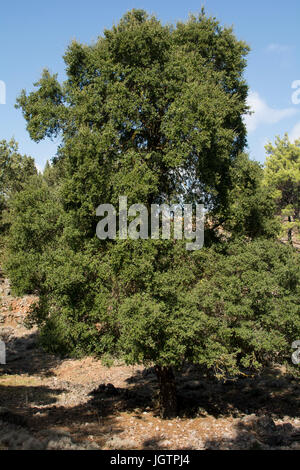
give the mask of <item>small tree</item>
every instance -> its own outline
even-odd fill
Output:
[[[287,231],[288,239],[292,244],[292,235],[294,230],[300,227],[300,140],[296,141],[293,145],[290,141],[286,133],[283,138],[276,137],[275,146],[270,143],[266,145],[267,157],[265,167],[265,171],[264,180],[267,187],[272,193],[277,205],[277,213],[283,217],[284,221],[284,230]]]
[[[1,219],[0,226],[0,231],[2,234],[6,231],[9,224],[8,213],[9,201],[16,193],[22,189],[30,177],[32,175],[37,173],[33,158],[24,155],[23,157],[18,151],[18,143],[13,139],[9,142],[4,140],[0,141],[0,215]]]
[[[221,221],[222,228],[227,231],[231,238],[243,236],[247,236],[251,239],[259,237],[271,238],[280,232],[280,223],[275,217],[277,209],[276,203],[271,192],[264,184],[263,178],[264,174],[262,166],[257,162],[250,160],[247,154],[241,153],[238,157],[234,166],[231,170],[231,178],[233,182],[233,187],[229,192],[227,208]]]
[[[0,242],[1,264],[3,263],[2,257],[5,244],[5,238],[9,230],[11,222],[11,215],[10,211],[11,207],[11,202],[17,193],[22,190],[31,176],[37,173],[33,158],[24,155],[23,157],[18,151],[18,143],[13,139],[9,142],[4,140],[0,141]]]
[[[59,219],[62,210],[58,195],[57,180],[54,185],[49,184],[50,169],[46,168],[45,175],[37,174],[28,178],[22,190],[16,193],[10,202],[10,222],[11,226],[6,240],[4,254],[4,265],[9,274],[14,292],[20,295],[31,293],[42,294],[47,275],[45,271],[48,257],[57,246],[59,236],[62,232],[62,227]]]

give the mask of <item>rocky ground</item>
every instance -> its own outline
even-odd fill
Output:
[[[27,330],[23,323],[34,297],[15,298],[11,296],[8,281],[2,278],[0,282],[1,305],[0,310],[0,336],[5,341],[7,350],[7,363],[0,366],[0,450],[9,449],[220,449],[300,449],[299,381],[290,377],[282,369],[274,368],[255,378],[249,376],[223,382],[204,376],[200,369],[188,367],[177,377],[180,410],[177,419],[160,420],[153,398],[157,392],[157,382],[152,368],[129,367],[119,363],[108,369],[97,359],[89,357],[79,360],[66,360],[44,353],[37,345],[38,333],[35,329]]]

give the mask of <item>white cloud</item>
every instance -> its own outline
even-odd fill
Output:
[[[255,131],[258,126],[262,124],[274,124],[279,122],[284,119],[292,116],[296,114],[298,110],[294,108],[277,109],[269,107],[267,103],[261,98],[258,92],[251,91],[248,96],[248,99],[247,103],[250,107],[253,114],[244,116],[244,120],[249,133]]]
[[[298,122],[293,128],[290,134],[289,133],[289,138],[291,142],[295,142],[293,141],[300,139],[300,122]]]
[[[291,48],[290,46],[274,43],[272,43],[267,46],[266,51],[269,52],[282,53],[287,52],[291,50]]]

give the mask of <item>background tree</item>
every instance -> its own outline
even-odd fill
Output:
[[[280,230],[280,226],[279,221],[275,218],[277,206],[273,196],[268,187],[264,186],[264,172],[262,166],[257,162],[250,160],[248,154],[240,153],[235,163],[231,170],[231,178],[233,186],[228,195],[228,205],[223,217],[216,224],[224,230],[228,238],[234,238],[242,236],[246,236],[250,239],[261,237],[271,238],[279,234]]]
[[[133,10],[93,45],[88,46],[73,42],[65,55],[67,79],[62,85],[46,70],[32,93],[22,92],[18,100],[32,138],[37,141],[47,136],[61,134],[62,142],[52,170],[60,177],[56,187],[50,173],[48,180],[20,193],[14,206],[15,213],[7,262],[7,269],[16,289],[36,289],[41,299],[32,313],[32,319],[40,326],[42,343],[51,351],[66,354],[93,354],[123,357],[127,363],[154,364],[159,381],[161,413],[164,417],[176,414],[176,394],[173,369],[188,361],[214,368],[238,372],[239,366],[262,364],[265,356],[284,355],[291,336],[297,333],[297,271],[293,251],[278,245],[249,245],[251,239],[272,233],[266,222],[272,211],[266,204],[254,230],[247,220],[248,215],[257,212],[261,195],[256,166],[240,155],[245,143],[245,129],[242,117],[246,111],[247,86],[243,78],[248,48],[245,43],[236,39],[231,29],[222,28],[216,20],[201,14],[175,26],[164,26],[155,18],[140,10]],[[168,240],[100,240],[95,236],[96,223],[95,210],[100,203],[113,203],[117,209],[119,195],[127,195],[129,204],[141,202],[149,207],[151,203],[197,202],[205,204],[209,221],[206,228],[205,249],[194,253],[186,251],[185,242]],[[232,234],[246,232],[248,242],[231,248],[221,243],[224,220],[229,226],[223,228]],[[270,281],[261,301],[257,298],[255,268],[270,275]],[[271,315],[272,291],[279,295],[278,306],[287,295],[289,305],[281,317],[279,306],[276,315]],[[32,267],[25,272],[23,267],[26,238],[39,240],[30,245],[32,258],[25,261]],[[213,265],[220,270],[228,258],[227,275],[213,280]],[[259,346],[252,336],[256,313],[261,316],[256,328],[264,342]],[[287,264],[291,266],[292,282],[286,285],[276,272],[285,273]],[[285,253],[276,264],[273,258],[277,248]],[[267,338],[272,328],[280,330],[269,343]],[[227,295],[225,277],[230,275],[232,287]],[[267,252],[265,262],[258,263],[263,250]],[[239,302],[243,294],[243,308],[239,313]],[[246,248],[247,254],[243,268],[243,252]],[[241,202],[235,205],[235,194]],[[246,276],[250,265],[252,276]]]
[[[51,254],[56,248],[55,244],[59,235],[62,231],[59,217],[62,211],[58,195],[58,182],[51,184],[53,175],[50,167],[46,167],[44,174],[37,174],[28,179],[22,190],[16,193],[10,203],[10,214],[11,228],[5,244],[4,261],[6,268],[9,273],[13,291],[18,295],[29,293],[41,294],[47,277],[45,270]]]
[[[300,140],[291,143],[286,133],[282,139],[277,135],[274,146],[270,142],[265,146],[267,154],[264,176],[264,181],[267,188],[272,193],[277,206],[277,213],[282,216],[284,223],[284,229],[288,234],[288,240],[292,243],[292,234],[294,230],[300,227]]]
[[[37,173],[33,158],[24,155],[23,157],[18,151],[18,143],[13,139],[9,142],[4,140],[0,141],[0,233],[1,247],[3,247],[3,238],[7,231],[10,223],[9,212],[9,208],[10,202],[14,195],[22,189],[30,177],[31,176]]]

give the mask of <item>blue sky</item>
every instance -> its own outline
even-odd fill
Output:
[[[190,12],[197,13],[203,4],[208,14],[215,16],[225,25],[233,25],[236,36],[246,41],[251,47],[246,74],[246,78],[250,87],[249,103],[255,112],[253,116],[247,119],[249,151],[252,158],[263,162],[265,157],[264,144],[269,140],[274,141],[275,136],[288,132],[292,140],[300,136],[300,101],[297,89],[292,89],[292,83],[298,80],[300,86],[300,59],[299,40],[300,6],[299,0],[259,0],[246,1],[236,0],[171,0],[112,0],[108,1],[94,0],[52,0],[51,2],[11,0],[0,5],[0,80],[6,83],[6,104],[0,104],[0,140],[14,137],[19,143],[20,151],[34,157],[38,166],[42,169],[47,159],[55,155],[57,143],[47,140],[37,144],[31,141],[26,130],[26,125],[20,110],[14,108],[16,98],[22,88],[31,90],[34,82],[38,80],[44,67],[59,74],[59,79],[64,80],[64,64],[62,58],[68,44],[73,38],[85,43],[95,41],[105,28],[110,28],[130,8],[142,8],[157,15],[163,23],[174,23],[178,20],[185,20]],[[294,91],[296,100],[291,100]]]

